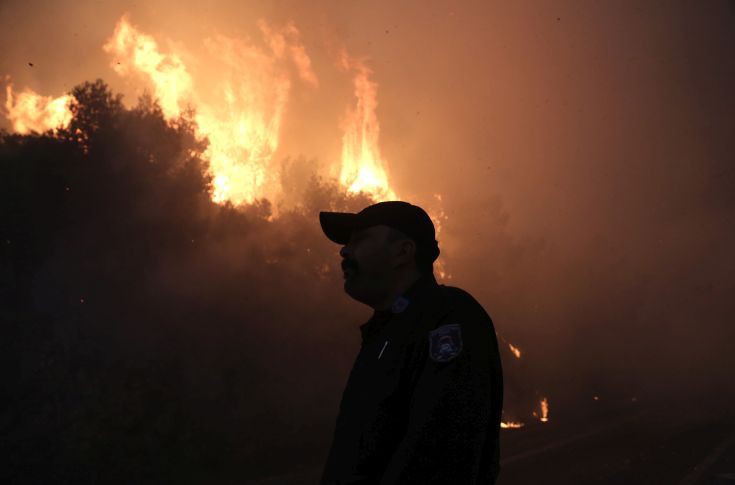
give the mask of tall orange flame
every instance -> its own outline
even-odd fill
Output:
[[[122,76],[126,76],[139,73],[149,77],[153,87],[154,96],[159,102],[166,117],[174,118],[180,115],[185,103],[191,100],[193,81],[180,57],[175,54],[165,55],[159,52],[157,42],[151,37],[137,31],[129,22],[127,16],[123,16],[117,24],[112,36],[103,47],[105,51],[115,56],[111,66],[115,72]]]
[[[318,82],[305,49],[299,42],[299,32],[291,23],[282,29],[273,28],[261,21],[258,26],[270,50],[264,50],[245,40],[218,36],[203,42],[209,54],[205,73],[193,75],[176,52],[162,54],[155,39],[138,31],[124,15],[118,23],[112,36],[104,46],[104,50],[113,55],[112,68],[121,75],[141,77],[150,83],[166,118],[174,119],[190,107],[195,109],[194,119],[197,135],[208,138],[209,146],[204,155],[209,162],[214,187],[212,197],[217,202],[229,201],[236,205],[252,202],[260,198],[274,199],[280,189],[271,161],[279,143],[280,127],[291,87],[290,75],[280,61],[289,60],[295,64],[301,80],[315,88]],[[214,81],[208,74],[214,65],[218,74]]]
[[[342,127],[344,131],[342,149],[342,164],[339,177],[340,183],[353,193],[360,192],[368,193],[376,200],[396,200],[396,196],[389,185],[384,161],[379,150],[379,138],[380,126],[376,116],[377,100],[377,84],[370,80],[371,70],[360,60],[352,59],[343,49],[338,62],[343,69],[354,73],[353,84],[356,105],[347,110],[342,123]]]
[[[517,429],[522,427],[526,424],[521,422],[507,421],[501,421],[500,426],[501,428],[506,429]]]

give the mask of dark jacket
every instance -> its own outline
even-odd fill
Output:
[[[420,279],[393,307],[393,311],[376,312],[368,322],[361,326],[362,345],[344,391],[331,447],[320,485],[448,485],[493,484],[499,472],[499,431],[502,403],[502,372],[495,332],[490,318],[479,303],[464,290],[437,284],[432,275]]]

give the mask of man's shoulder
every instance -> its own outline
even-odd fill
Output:
[[[480,303],[467,291],[457,287],[442,285],[437,285],[428,299],[427,306],[424,310],[421,324],[422,330],[427,331],[435,330],[445,324],[459,324],[463,327],[474,327],[478,329],[486,329],[493,326],[489,316]]]
[[[438,285],[433,295],[432,308],[429,312],[425,313],[418,326],[416,335],[427,349],[439,348],[442,341],[447,340],[457,343],[457,348],[464,347],[464,353],[478,353],[482,355],[494,355],[491,349],[497,349],[494,325],[490,317],[478,300],[467,291],[458,287]]]
[[[440,291],[443,297],[444,308],[447,314],[452,314],[458,316],[463,316],[472,320],[490,320],[490,317],[481,304],[467,291],[461,288],[443,285],[439,285]]]
[[[470,293],[463,289],[457,287],[444,285],[438,285],[441,291],[447,299],[454,303],[461,304],[470,304],[477,303],[477,301]]]

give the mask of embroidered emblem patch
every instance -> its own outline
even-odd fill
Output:
[[[461,329],[459,324],[448,324],[441,326],[430,332],[429,339],[430,348],[429,352],[431,359],[437,362],[446,362],[451,360],[461,353],[462,347]]]
[[[406,310],[410,303],[408,299],[399,296],[394,302],[392,306],[391,310],[393,314],[397,314],[401,313]]]

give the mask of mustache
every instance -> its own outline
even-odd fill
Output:
[[[358,269],[358,265],[356,261],[349,259],[344,259],[342,260],[341,265],[343,271],[350,269],[357,271]]]

